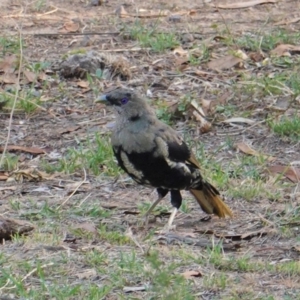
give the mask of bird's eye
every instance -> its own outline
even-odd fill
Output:
[[[124,97],[126,98],[122,98],[121,100],[121,104],[126,104],[128,102],[128,98]]]

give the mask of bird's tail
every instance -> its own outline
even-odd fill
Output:
[[[216,188],[207,182],[202,182],[201,189],[191,189],[190,191],[193,195],[199,204],[202,209],[202,210],[208,214],[214,214],[220,217],[220,218],[224,218],[227,216],[231,217],[233,216],[232,212],[229,207],[225,204],[220,196],[220,195]]]

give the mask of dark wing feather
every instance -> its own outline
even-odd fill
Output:
[[[169,156],[170,159],[175,162],[184,162],[188,160],[190,156],[190,151],[186,144],[182,141],[183,142],[179,143],[175,140],[171,140],[173,141],[166,141],[168,146]]]
[[[200,166],[196,158],[192,152],[190,150],[187,145],[183,140],[179,139],[178,140],[178,141],[175,140],[167,142],[169,151],[169,158],[174,161],[177,162],[182,162],[186,163],[194,168],[200,169]]]

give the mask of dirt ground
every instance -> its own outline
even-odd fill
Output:
[[[253,51],[241,46],[238,41],[246,36],[259,36],[275,30],[296,33],[300,30],[300,1],[264,1],[269,3],[239,8],[214,7],[234,3],[241,4],[247,1],[130,1],[118,1],[110,0],[95,6],[88,1],[5,1],[1,0],[0,27],[2,37],[23,38],[22,63],[33,73],[37,63],[48,63],[47,68],[39,73],[41,80],[21,79],[21,90],[33,87],[33,95],[42,95],[38,108],[29,113],[16,108],[10,125],[10,109],[0,109],[0,146],[4,147],[10,127],[9,145],[42,148],[45,152],[37,154],[31,151],[8,151],[18,158],[18,164],[11,170],[0,170],[5,179],[0,181],[0,216],[27,221],[35,226],[26,236],[18,236],[1,244],[0,265],[5,271],[0,277],[0,299],[150,299],[300,299],[300,240],[299,235],[300,217],[299,174],[296,170],[291,176],[278,176],[270,171],[271,167],[295,165],[299,173],[300,141],[275,136],[265,120],[274,114],[280,115],[287,110],[271,110],[287,103],[292,97],[288,90],[276,95],[264,94],[258,87],[245,91],[246,79],[240,84],[241,72],[258,78],[262,75],[279,72],[280,67],[272,64],[257,68],[256,62],[235,64],[222,70],[207,67],[207,63],[240,50],[250,56]],[[167,199],[148,230],[138,225],[143,204],[152,202],[156,195],[152,189],[137,186],[122,172],[117,178],[104,172],[106,165],[98,166],[103,172],[96,176],[91,170],[79,167],[70,172],[46,170],[45,165],[54,165],[68,155],[70,149],[77,149],[95,141],[95,132],[105,137],[110,131],[109,125],[115,116],[102,105],[94,103],[94,98],[105,89],[117,84],[132,87],[144,94],[151,90],[151,102],[155,108],[160,108],[162,98],[166,107],[171,111],[185,95],[214,102],[219,109],[205,111],[212,126],[208,132],[202,134],[198,119],[181,115],[172,123],[190,142],[204,168],[204,173],[221,191],[234,213],[234,219],[207,218],[188,193],[184,193],[187,209],[180,212],[175,220],[177,231],[162,235],[155,231],[167,223],[170,207]],[[197,274],[188,275],[190,294],[174,296],[153,290],[125,293],[124,287],[145,285],[138,275],[129,275],[125,284],[111,284],[116,280],[111,273],[101,273],[88,257],[95,251],[106,254],[106,260],[98,264],[117,271],[114,262],[123,253],[135,253],[143,265],[143,256],[149,247],[157,252],[161,262],[178,266],[173,272],[180,275],[192,270]],[[115,79],[95,80],[61,77],[51,68],[60,62],[67,53],[77,53],[78,49],[91,50],[126,59],[132,76],[127,80]],[[173,49],[155,52],[129,37],[137,23],[164,32],[175,32],[180,45]],[[101,297],[84,289],[73,293],[51,293],[50,289],[42,288],[43,284],[53,285],[54,290],[74,285],[87,286],[94,284],[100,289],[107,285],[113,287]],[[205,40],[211,56],[198,64],[187,63],[181,50],[200,48]],[[251,124],[237,124],[223,120],[242,117],[253,120]],[[244,148],[246,144],[262,154],[253,170],[252,161],[256,154]],[[218,181],[217,172],[225,172],[229,177],[226,183]],[[1,81],[0,93],[5,93],[13,84]],[[290,108],[299,113],[299,100],[295,99]],[[299,59],[289,70],[299,72]],[[255,181],[252,172],[258,173],[259,181]],[[209,250],[220,243],[222,248]],[[229,38],[233,41],[231,45],[225,43]],[[265,59],[271,53],[264,51]]]

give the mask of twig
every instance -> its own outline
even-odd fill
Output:
[[[9,122],[8,127],[8,131],[6,140],[5,144],[0,160],[0,167],[2,166],[3,162],[6,152],[7,148],[10,138],[11,130],[13,119],[14,112],[16,104],[19,94],[20,80],[21,72],[23,61],[23,55],[22,36],[22,24],[19,29],[19,41],[20,51],[19,64],[17,80],[17,84],[18,84],[14,98],[13,103],[10,114]]]
[[[83,169],[84,173],[84,177],[83,181],[81,181],[70,195],[66,199],[62,204],[60,204],[56,210],[58,210],[67,203],[70,199],[76,192],[79,188],[80,186],[86,182],[86,171],[87,170]]]
[[[295,197],[298,191],[300,191],[300,180],[297,169],[296,170],[295,165],[298,165],[300,163],[299,161],[295,161],[291,163],[291,167],[297,179],[297,183],[293,193],[292,196],[292,198],[296,198]]]
[[[26,279],[38,270],[38,268],[34,268],[34,269],[25,275],[21,280],[21,282],[25,281]],[[44,268],[54,265],[54,263],[52,262],[49,263],[41,266],[40,268]]]
[[[89,193],[79,204],[77,207],[79,208],[91,195],[93,193]]]
[[[33,37],[40,37],[57,36],[74,36],[97,35],[118,35],[121,33],[119,32],[76,32],[72,33],[28,33],[25,35],[33,35]]]
[[[272,119],[274,117],[270,118],[257,122],[254,124],[244,129],[238,129],[237,131],[233,131],[225,133],[215,133],[219,136],[232,135],[237,135],[243,133],[256,126],[264,123]]]
[[[7,286],[11,280],[12,279],[8,279],[4,286],[3,285],[0,289],[0,291],[5,289],[7,290],[16,288],[16,285],[10,286],[12,287],[7,287]],[[35,268],[32,270],[24,276],[21,280],[21,282],[25,281],[25,280],[38,270],[38,268]],[[52,262],[41,266],[40,268],[43,269],[50,266],[54,265],[54,263]]]
[[[132,231],[130,227],[126,230],[125,235],[129,238],[130,238],[137,247],[141,250],[142,254],[145,254],[145,252],[143,248],[140,244],[136,239],[134,236]]]

